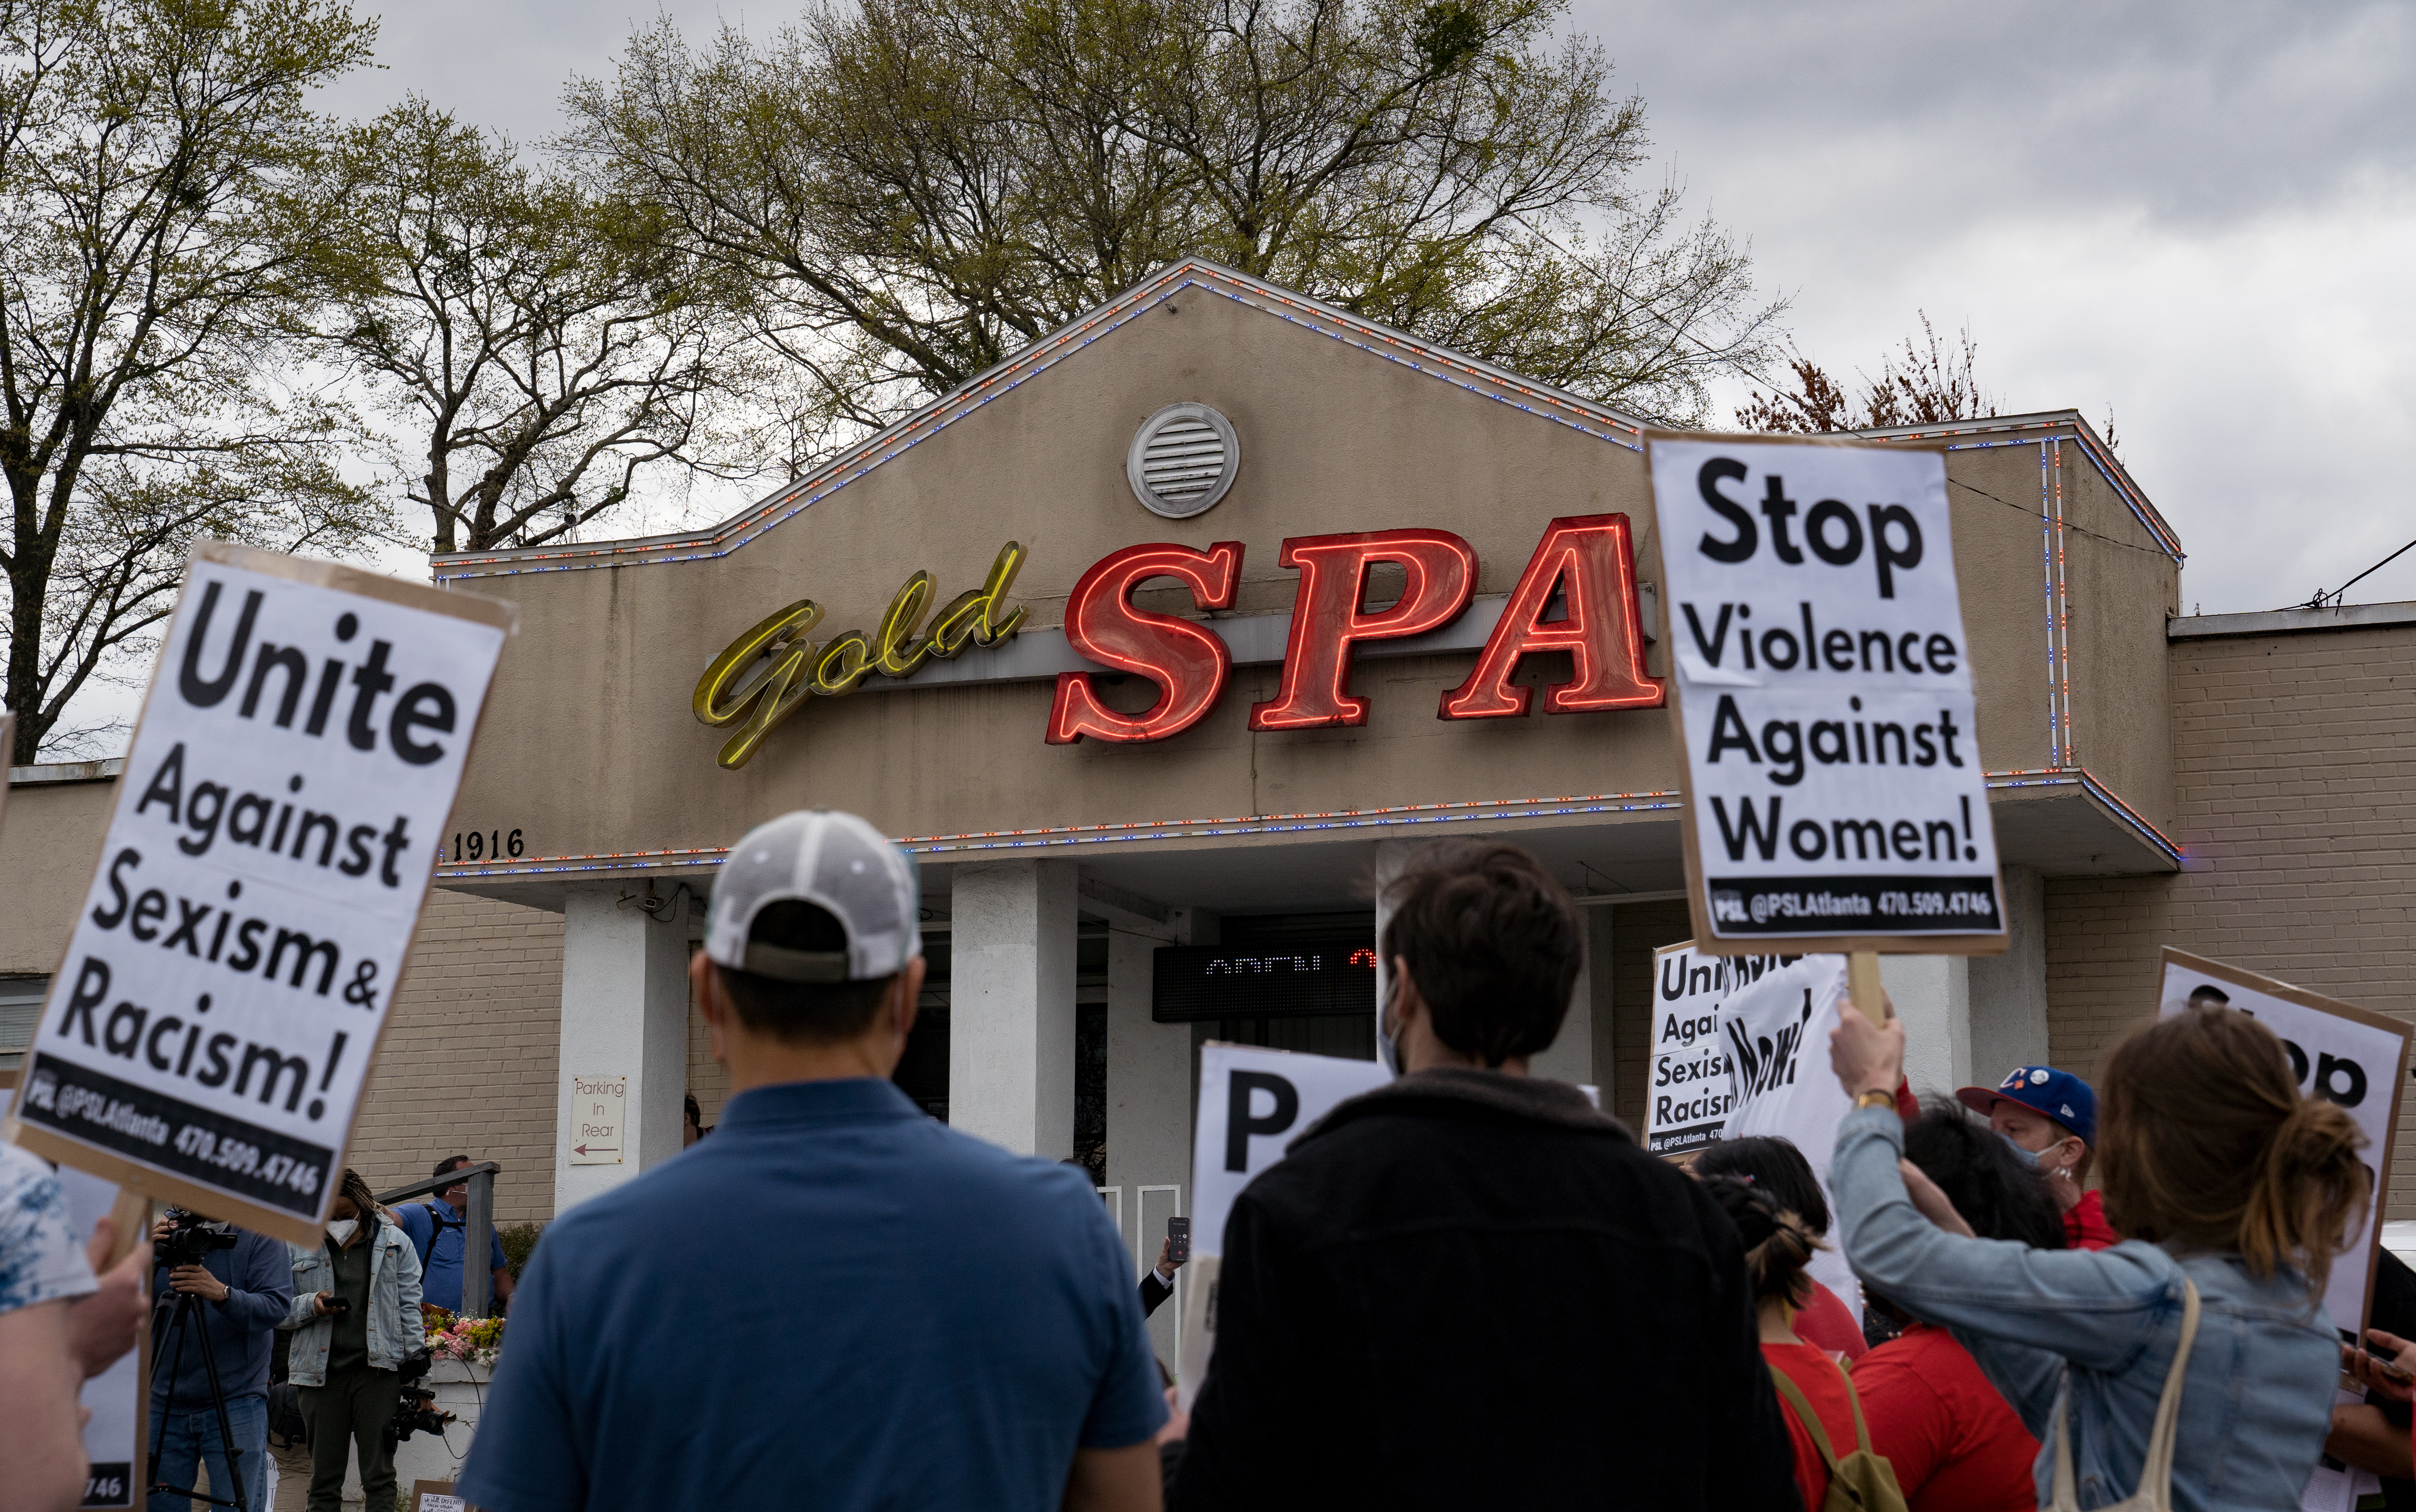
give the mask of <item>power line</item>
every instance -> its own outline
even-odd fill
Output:
[[[2063,530],[2100,540],[2118,547],[2165,556],[2169,555],[2160,547],[2144,546],[2125,541],[2072,523],[2067,521],[2061,523]],[[2020,512],[2030,519],[2046,522],[2048,516],[2025,505],[2003,499],[1959,479],[1949,479],[1955,486]]]
[[[2335,608],[2349,588],[2412,549],[2416,549],[2416,541],[2411,541],[2359,574],[2338,589],[2328,592],[2319,589],[2303,607],[2320,609],[2327,607],[2326,602],[2329,598]]]

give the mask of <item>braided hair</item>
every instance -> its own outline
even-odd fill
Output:
[[[1757,1303],[1774,1297],[1799,1308],[1810,1300],[1812,1281],[1805,1269],[1815,1250],[1827,1247],[1796,1214],[1785,1208],[1749,1179],[1727,1174],[1705,1177],[1701,1183],[1736,1227],[1744,1246],[1748,1276]]]
[[[378,1218],[380,1210],[374,1195],[363,1177],[355,1170],[349,1167],[344,1169],[339,1193],[355,1204],[358,1220],[366,1227],[373,1227]]]

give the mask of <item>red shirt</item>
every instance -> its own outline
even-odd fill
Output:
[[[1850,1310],[1832,1291],[1817,1280],[1811,1281],[1811,1297],[1793,1320],[1794,1330],[1801,1338],[1833,1353],[1842,1353],[1854,1361],[1867,1353],[1869,1346]]]
[[[1869,1353],[1852,1371],[1875,1452],[1890,1460],[1911,1512],[2034,1512],[2034,1468],[2040,1446],[1963,1346],[1945,1330],[1915,1322],[1900,1337]]]
[[[2067,1247],[2088,1250],[2103,1249],[2122,1242],[2122,1237],[2109,1227],[2104,1216],[2102,1192],[2092,1190],[2084,1194],[2078,1202],[2063,1215]]]
[[[1858,1447],[1851,1397],[1844,1374],[1825,1351],[1811,1343],[1779,1344],[1765,1342],[1760,1347],[1767,1362],[1781,1371],[1797,1386],[1820,1420],[1833,1453],[1841,1459]],[[1782,1393],[1778,1399],[1795,1453],[1797,1484],[1805,1508],[1816,1511],[1825,1503],[1831,1472],[1811,1437]]]

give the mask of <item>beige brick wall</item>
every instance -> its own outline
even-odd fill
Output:
[[[2046,881],[2049,1038],[2056,1062],[2088,1077],[2114,1043],[2154,1012],[2159,948],[2167,945],[2230,962],[2369,1009],[2416,1021],[2416,626],[2252,638],[2181,641],[2168,647],[2175,747],[2176,839],[2189,856],[2179,876]],[[2402,1120],[2386,1216],[2416,1218],[2416,1120]]]
[[[496,1187],[496,1219],[506,1223],[545,1219],[551,1215],[563,934],[562,915],[438,889],[430,893],[406,976],[370,1079],[348,1161],[380,1190],[425,1177],[439,1157],[460,1152],[502,1163]]]

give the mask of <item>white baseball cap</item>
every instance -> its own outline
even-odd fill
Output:
[[[877,980],[894,975],[921,954],[918,872],[914,859],[859,816],[836,810],[800,810],[782,815],[749,831],[730,852],[714,886],[704,950],[721,967],[780,981],[810,983]],[[784,900],[804,901],[826,910],[841,926],[848,944],[843,951],[803,951],[748,940],[753,924],[763,906]]]

